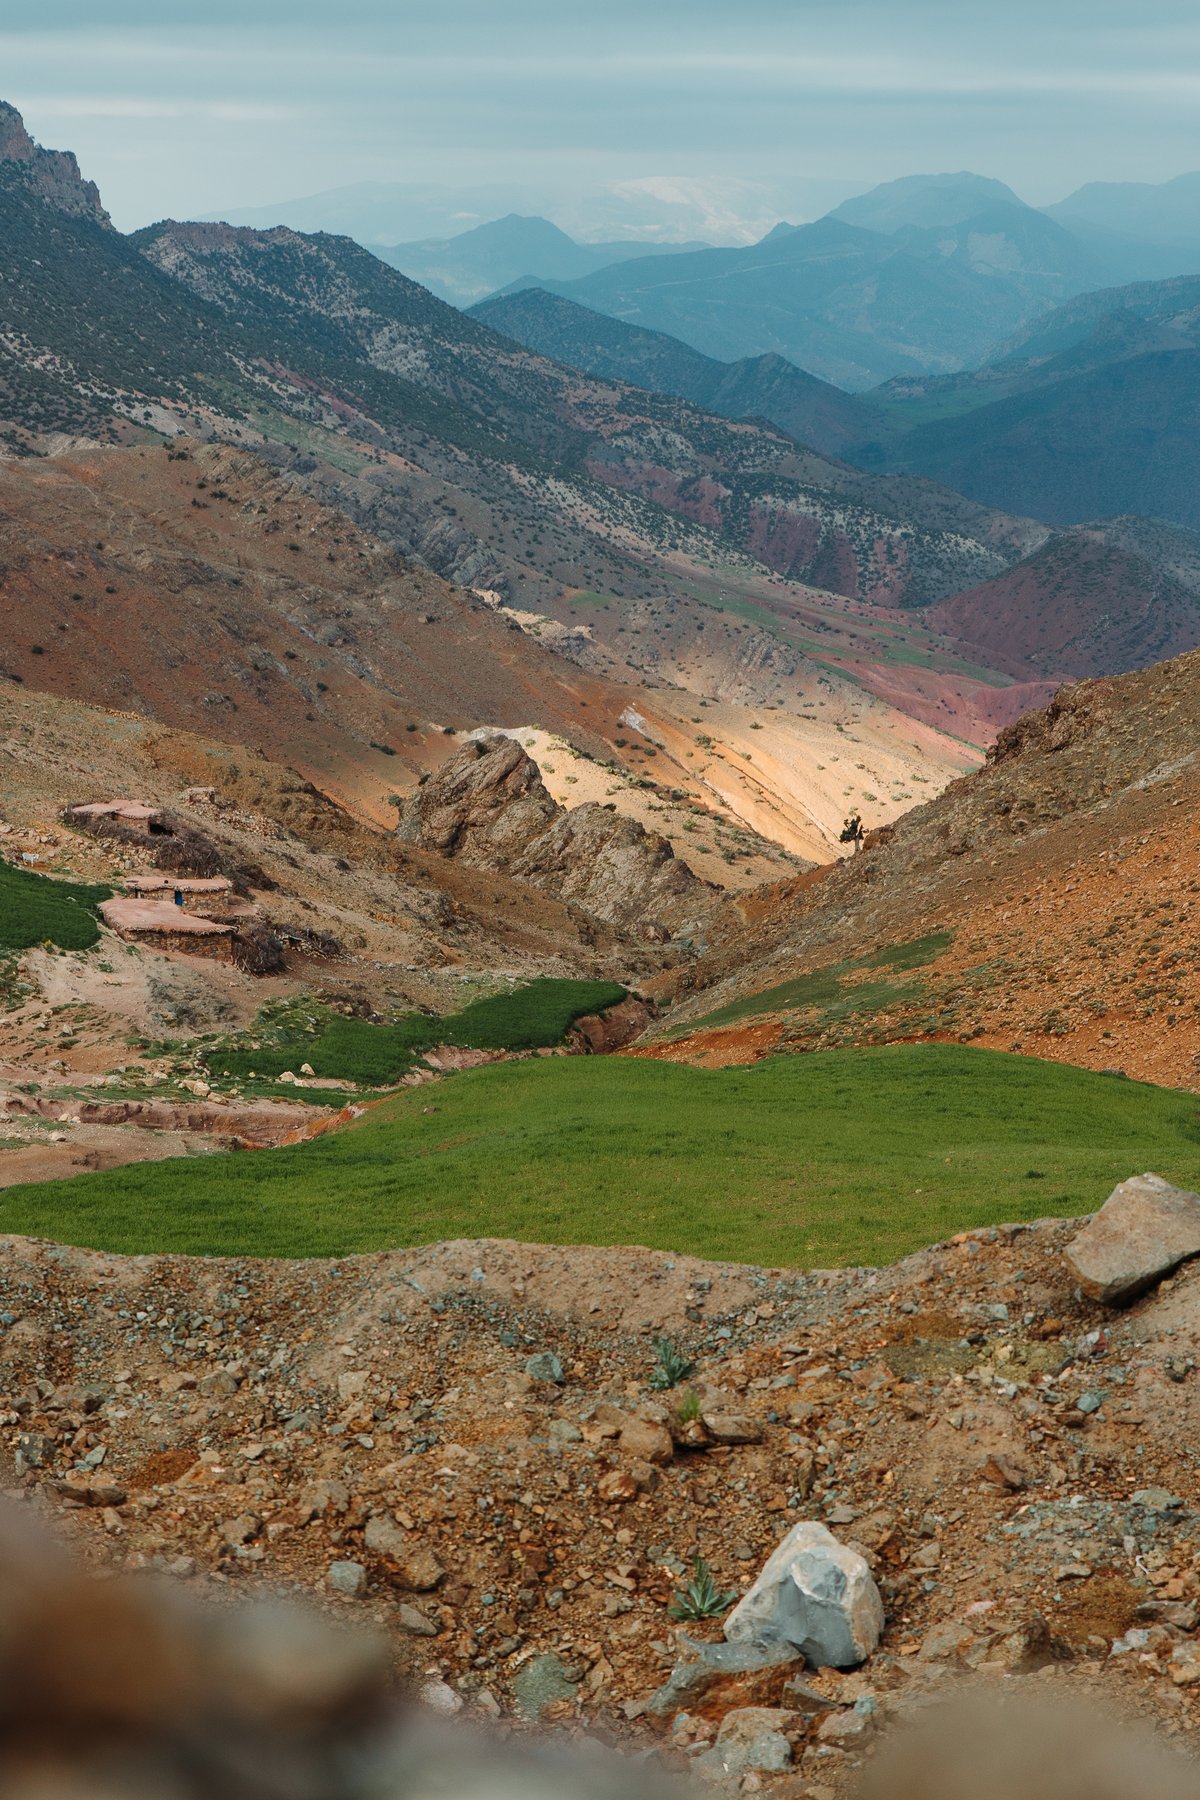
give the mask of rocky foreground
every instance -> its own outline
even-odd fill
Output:
[[[1184,1203],[1143,1182],[1125,1184],[1098,1225],[1052,1222],[967,1234],[883,1271],[764,1271],[633,1250],[560,1250],[481,1240],[332,1263],[124,1258],[11,1239],[0,1256],[0,1401],[7,1488],[62,1530],[85,1562],[166,1572],[197,1595],[302,1594],[342,1621],[383,1629],[401,1675],[435,1711],[504,1732],[533,1725],[661,1752],[668,1763],[728,1786],[817,1800],[844,1792],[885,1730],[963,1680],[1060,1697],[1079,1690],[1151,1718],[1190,1747],[1200,1720],[1200,1494],[1197,1490],[1199,1274]],[[850,1574],[841,1667],[824,1666],[819,1637],[782,1634],[762,1581],[744,1598],[783,1539],[800,1524]],[[701,1556],[720,1599],[707,1621],[671,1617]],[[1137,1297],[1122,1310],[1088,1296],[1116,1285]],[[1156,1208],[1169,1212],[1175,1240],[1163,1247]]]

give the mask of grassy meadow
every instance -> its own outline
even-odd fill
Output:
[[[713,1072],[633,1057],[537,1059],[488,1067],[379,1102],[355,1125],[296,1147],[145,1164],[0,1192],[0,1229],[117,1251],[336,1256],[456,1237],[497,1236],[561,1244],[634,1244],[771,1266],[884,1263],[963,1228],[1095,1209],[1119,1179],[1150,1168],[1187,1187],[1200,1186],[1200,1108],[1195,1096],[1049,1063],[954,1045],[920,1045],[831,1051]]]
[[[111,896],[112,888],[57,880],[0,860],[0,953],[23,950],[47,941],[67,950],[85,950],[98,942],[99,930],[96,914],[100,903]]]

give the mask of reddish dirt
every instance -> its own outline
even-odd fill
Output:
[[[1082,536],[1054,537],[1024,562],[996,578],[955,595],[930,610],[928,623],[951,634],[968,656],[973,646],[988,665],[1027,677],[1031,669],[1064,679],[1115,673],[1187,652],[1200,641],[1195,594],[1175,579],[1132,553]]]
[[[337,514],[310,501],[245,452],[197,446],[183,456],[156,448],[99,451],[49,461],[0,463],[0,548],[8,597],[22,623],[4,644],[3,670],[31,686],[236,742],[292,764],[329,793],[383,824],[394,817],[385,800],[392,787],[409,787],[440,750],[442,728],[534,721],[605,756],[630,694],[551,655],[470,596],[408,563]]]
[[[799,1049],[850,1041],[907,1041],[915,1035],[948,1037],[1191,1089],[1200,1088],[1200,960],[1193,944],[1200,915],[1200,761],[1200,651],[1149,671],[1063,690],[1050,708],[1004,733],[988,766],[901,819],[878,846],[807,883],[785,882],[725,910],[713,929],[709,955],[696,967],[657,978],[656,995],[677,1001],[668,1028],[847,956],[941,932],[952,933],[951,947],[913,977],[913,998],[881,1014],[862,1014],[828,1027],[817,1015],[790,1015],[785,1036]],[[666,1055],[704,1054],[707,1039],[676,1038]]]
[[[1077,1226],[1046,1223],[963,1235],[888,1270],[826,1273],[741,1268],[637,1250],[543,1249],[485,1239],[328,1263],[125,1258],[9,1239],[0,1262],[0,1302],[14,1318],[0,1345],[0,1456],[10,1458],[8,1485],[40,1505],[97,1568],[163,1569],[203,1593],[305,1591],[342,1620],[381,1627],[404,1674],[447,1681],[471,1711],[510,1717],[521,1672],[533,1656],[557,1654],[572,1680],[552,1722],[648,1745],[709,1743],[727,1710],[751,1701],[783,1707],[793,1764],[755,1781],[782,1800],[844,1793],[874,1736],[962,1677],[1059,1702],[1083,1691],[1166,1724],[1190,1749],[1200,1726],[1200,1699],[1186,1667],[1200,1592],[1200,1545],[1190,1449],[1200,1425],[1200,1387],[1191,1368],[1200,1272],[1194,1264],[1119,1315],[1080,1300],[1062,1253]],[[741,1594],[790,1525],[820,1518],[867,1559],[885,1601],[884,1641],[860,1671],[803,1670],[801,1698],[785,1683],[717,1688],[673,1730],[642,1711],[674,1660],[677,1632],[665,1610],[692,1557],[703,1554],[720,1586]],[[736,1415],[741,1443],[683,1448],[673,1416],[685,1391],[709,1414]],[[696,1363],[684,1390],[651,1388],[654,1339],[665,1334]],[[362,1565],[362,1597],[338,1598],[328,1571],[346,1560]],[[547,1349],[561,1360],[562,1384],[532,1378],[525,1359]],[[1130,1624],[1146,1634],[1133,1653],[1111,1652]]]

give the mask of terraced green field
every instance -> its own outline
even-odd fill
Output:
[[[422,1051],[441,1044],[488,1050],[522,1050],[559,1045],[576,1019],[611,1007],[625,997],[626,989],[613,982],[543,978],[506,992],[477,999],[456,1014],[437,1016],[413,1012],[386,1023],[343,1017],[308,1001],[294,1002],[254,1034],[258,1041],[253,1047],[230,1041],[205,1052],[206,1065],[215,1077],[270,1079],[307,1062],[319,1078],[352,1080],[365,1086],[386,1087],[398,1081]]]
[[[351,1128],[293,1148],[146,1164],[0,1193],[0,1229],[121,1251],[336,1256],[456,1237],[497,1236],[561,1244],[637,1244],[771,1266],[883,1263],[965,1227],[1093,1210],[1121,1178],[1150,1168],[1188,1188],[1200,1185],[1200,1105],[1191,1095],[1029,1059],[945,1044],[830,1051],[714,1072],[632,1057],[536,1059],[486,1068],[380,1102]]]
[[[47,941],[70,951],[90,948],[100,937],[96,912],[101,902],[111,896],[111,888],[57,880],[0,860],[0,952],[22,950]]]

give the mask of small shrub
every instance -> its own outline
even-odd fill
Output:
[[[692,1577],[674,1596],[668,1607],[668,1616],[677,1621],[699,1621],[722,1615],[739,1598],[736,1590],[719,1590],[706,1560],[698,1556],[694,1559]]]

